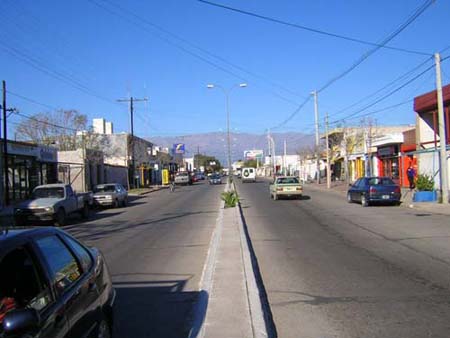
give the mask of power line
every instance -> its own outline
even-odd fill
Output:
[[[368,116],[373,115],[399,107],[406,104],[411,103],[415,100],[412,99],[408,99],[408,100],[382,108],[378,110],[367,113],[360,115],[355,116],[350,118],[346,118],[330,122],[330,124],[337,124],[349,121],[356,119],[360,119],[360,118]]]
[[[344,112],[369,99],[373,97],[384,90],[390,87],[396,83],[406,78],[431,60],[433,59],[430,57],[425,60],[413,68],[390,82],[374,92],[366,96],[354,103],[342,109],[341,109],[335,113],[330,115],[330,116],[334,116],[339,115]]]
[[[298,107],[289,117],[279,124],[269,129],[277,129],[281,127],[294,118],[309,101],[310,101],[311,97],[309,95]]]
[[[372,55],[381,48],[385,46],[389,42],[393,39],[405,29],[421,15],[427,8],[433,4],[435,0],[426,0],[411,16],[393,32],[384,39],[375,47],[371,49],[365,53],[356,61],[348,68],[338,75],[334,77],[327,82],[316,92],[320,92],[319,93],[326,89],[337,81],[344,77],[365,61],[368,57]],[[430,55],[429,53],[425,55]]]
[[[118,104],[111,100],[98,94],[97,94],[87,87],[76,80],[65,74],[58,71],[52,69],[41,62],[14,47],[8,46],[4,43],[0,43],[0,47],[9,54],[17,58],[31,66],[33,68],[59,81],[63,82],[84,93],[106,102],[113,104]]]
[[[133,12],[113,2],[105,0],[86,0],[112,15],[119,17],[126,21],[147,32],[154,35],[166,43],[199,60],[242,81],[247,82],[247,79],[233,71],[221,66],[217,63],[210,60],[165,37],[155,33],[154,30],[161,32],[185,44],[190,47],[199,51],[210,57],[215,59],[242,72],[259,79],[274,87],[278,88],[296,97],[301,97],[299,94],[267,78],[267,77],[248,70],[243,67],[229,61],[224,58],[213,53],[161,27]],[[294,105],[298,105],[298,102],[296,102],[283,96],[276,92],[270,91],[272,95],[278,98]],[[98,2],[102,1],[116,8],[114,10]],[[150,26],[153,30],[149,30],[147,26]]]
[[[16,114],[23,117],[36,122],[46,125],[57,128],[71,131],[76,132],[79,130],[72,128],[59,125],[46,121],[40,120],[32,116],[27,115],[19,112],[16,112]]]
[[[219,4],[205,0],[198,0],[198,1],[206,4],[224,9],[246,15],[272,22],[291,27],[319,34],[341,39],[367,45],[374,46],[379,48],[383,48],[390,49],[407,53],[423,55],[432,55],[429,53],[427,53],[400,48],[388,46],[384,44],[375,43],[355,38],[342,35],[321,30],[305,26],[262,15],[247,11],[232,7]],[[431,0],[432,3],[434,0]]]
[[[43,103],[39,102],[33,99],[27,97],[20,94],[15,93],[8,90],[7,93],[11,95],[19,98],[34,104],[47,108],[54,110],[57,110],[60,109],[53,106]]]
[[[382,97],[371,103],[367,105],[363,108],[351,114],[350,114],[343,118],[332,122],[333,123],[347,119],[356,115],[370,108],[380,102],[391,96],[405,87],[425,74],[430,70],[434,68],[434,64],[425,70],[406,82],[400,86],[396,88]]]

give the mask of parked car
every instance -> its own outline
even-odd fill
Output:
[[[80,213],[84,219],[89,217],[89,208],[93,200],[92,192],[86,193],[75,193],[69,184],[48,184],[38,186],[33,190],[32,199],[22,202],[15,206],[14,213],[15,224],[20,226],[30,222],[46,221],[50,221],[58,226],[62,226],[66,224],[67,216],[74,213]]]
[[[179,172],[175,174],[175,176],[174,181],[176,185],[185,185],[192,184],[192,182],[190,176],[188,172],[184,171],[185,172]]]
[[[199,180],[196,174],[191,174],[190,177],[192,183],[195,183],[199,181]]]
[[[297,177],[291,176],[276,176],[274,181],[269,187],[270,197],[276,200],[282,197],[292,197],[301,198],[303,192],[303,188]]]
[[[0,337],[33,337],[46,338],[91,337],[111,337],[113,322],[113,310],[115,293],[104,257],[98,249],[85,246],[58,228],[50,227],[16,228],[0,228],[0,310]]]
[[[222,184],[222,180],[220,176],[221,175],[215,174],[214,174],[209,177],[209,183],[212,185],[218,184]]]
[[[94,193],[93,197],[95,205],[102,206],[111,206],[116,208],[120,206],[126,207],[128,200],[128,193],[124,187],[120,184],[116,183],[110,183],[106,184],[101,184],[94,187]]]
[[[196,173],[195,177],[196,176],[198,180],[205,180],[205,175],[202,173]]]
[[[385,203],[397,205],[401,205],[401,190],[399,185],[394,183],[392,179],[388,177],[365,177],[357,180],[353,185],[351,184],[347,193],[347,199],[349,203],[356,202],[360,202],[363,207],[365,207],[375,203]]]
[[[248,182],[256,182],[256,169],[255,169],[251,167],[246,168],[248,167],[242,169],[242,181],[243,183]]]

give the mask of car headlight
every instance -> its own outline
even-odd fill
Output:
[[[47,207],[46,206],[45,211],[49,212],[53,212],[53,208],[51,207]]]
[[[14,211],[17,215],[18,214],[22,213],[22,210],[20,209],[14,209]]]

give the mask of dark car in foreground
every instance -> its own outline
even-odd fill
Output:
[[[0,337],[54,338],[111,337],[112,333],[113,311],[115,293],[105,260],[98,249],[86,247],[63,231],[52,227],[21,227],[8,228],[0,227]]]
[[[390,177],[364,177],[359,179],[352,185],[350,185],[347,195],[347,199],[349,203],[356,202],[360,202],[363,207],[369,206],[371,204],[386,204],[401,205],[401,190],[399,185],[394,182]]]

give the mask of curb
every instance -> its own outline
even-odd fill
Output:
[[[246,278],[247,294],[250,311],[250,315],[253,333],[253,338],[258,338],[277,337],[276,329],[265,289],[255,253],[252,245],[251,240],[242,210],[240,202],[239,201],[235,209],[235,210],[239,224],[239,229],[241,241],[242,258],[244,265],[244,270]],[[233,183],[236,192],[237,190],[235,184]]]
[[[257,269],[257,263],[253,251],[250,250],[249,245],[250,239],[247,232],[241,211],[240,202],[239,204],[235,207],[235,211],[238,215],[239,229],[241,240],[242,258],[244,265],[244,270],[246,278],[247,295],[250,311],[250,315],[253,333],[253,338],[264,338],[269,337],[267,329],[266,317],[263,308],[263,304],[261,300],[260,287],[264,288],[260,280],[259,286],[256,278],[254,268],[255,264]]]
[[[167,188],[167,186],[160,186],[160,187],[153,189],[151,189],[151,190],[139,193],[133,193],[127,195],[131,196],[140,196],[149,194],[157,191],[162,190]]]

